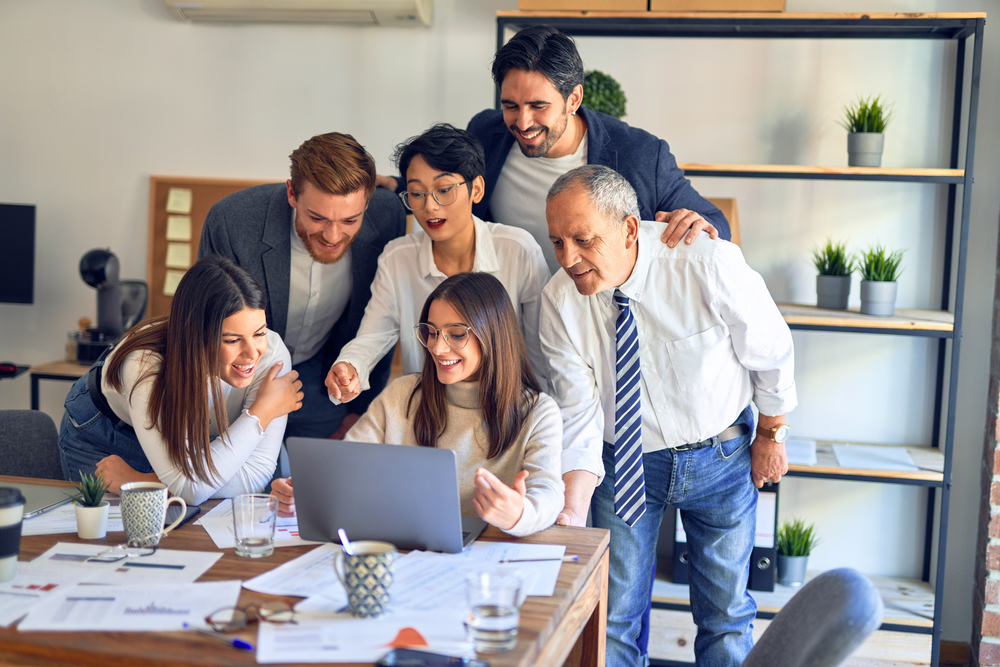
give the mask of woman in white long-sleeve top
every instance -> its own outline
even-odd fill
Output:
[[[263,490],[273,475],[289,412],[301,407],[302,392],[288,352],[279,336],[266,328],[264,310],[266,295],[255,280],[232,262],[220,257],[205,257],[189,269],[178,285],[169,315],[134,326],[108,356],[75,384],[66,400],[59,444],[65,478],[77,480],[81,472],[102,473],[115,494],[125,482],[160,481],[189,504]]]
[[[542,390],[528,362],[527,351],[506,291],[498,280],[485,273],[462,273],[445,280],[426,298],[415,333],[426,352],[422,373],[404,376],[389,385],[345,436],[346,440],[446,448],[456,452],[459,492],[464,516],[477,516],[514,536],[528,535],[552,525],[564,502],[561,474],[562,422],[558,406]],[[271,487],[283,514],[295,513],[291,480],[277,479]]]
[[[387,243],[378,261],[378,270],[372,285],[372,294],[356,337],[342,349],[327,375],[326,384],[333,401],[349,401],[368,387],[368,376],[375,364],[400,341],[403,373],[419,372],[423,364],[423,351],[413,332],[421,306],[431,291],[448,277],[463,272],[486,272],[498,279],[507,292],[526,343],[531,367],[544,385],[547,366],[540,347],[538,332],[541,292],[550,277],[540,246],[528,232],[515,227],[481,221],[472,214],[472,206],[484,196],[485,161],[481,144],[472,134],[445,124],[439,124],[397,146],[395,160],[406,181],[406,190],[399,195],[421,229]]]

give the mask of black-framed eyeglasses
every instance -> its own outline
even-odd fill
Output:
[[[453,204],[457,199],[459,190],[458,186],[464,185],[468,182],[465,181],[455,184],[434,189],[430,191],[407,191],[399,193],[399,197],[406,208],[412,211],[422,210],[426,205],[428,193],[440,206],[447,206]]]
[[[218,610],[205,617],[206,623],[214,630],[218,632],[230,632],[239,630],[254,622],[266,622],[279,624],[296,623],[294,610],[286,603],[278,601],[269,601],[260,603],[252,603],[243,607],[227,607]]]
[[[88,559],[88,562],[104,562],[111,563],[120,561],[126,559],[150,556],[157,552],[158,546],[140,547],[135,547],[125,544],[121,544],[100,552],[95,556]]]
[[[459,324],[448,325],[440,329],[428,323],[418,323],[414,328],[418,340],[423,346],[430,348],[435,345],[439,334],[443,336],[445,343],[453,350],[460,350],[465,348],[473,331],[470,326]]]

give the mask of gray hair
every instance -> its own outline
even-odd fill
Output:
[[[586,165],[572,170],[560,176],[551,187],[546,198],[547,203],[564,192],[577,186],[583,189],[589,196],[590,203],[599,213],[610,221],[615,229],[620,229],[624,219],[630,215],[640,216],[636,192],[627,180],[613,169],[600,165]]]

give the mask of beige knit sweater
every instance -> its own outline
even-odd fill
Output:
[[[525,536],[551,526],[564,505],[564,487],[561,476],[562,428],[561,414],[554,400],[543,392],[529,414],[516,441],[497,458],[486,459],[489,446],[487,431],[478,400],[479,382],[460,382],[446,387],[448,407],[448,424],[444,433],[438,438],[437,447],[452,450],[456,454],[459,490],[463,516],[477,516],[473,503],[475,470],[480,467],[488,469],[510,487],[516,475],[522,469],[529,470],[523,513],[520,519],[508,533],[514,536]],[[407,417],[406,410],[410,394],[419,381],[419,374],[403,376],[391,383],[371,404],[368,410],[346,434],[345,440],[416,446],[412,415]]]

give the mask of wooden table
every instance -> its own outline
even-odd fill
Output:
[[[605,647],[609,532],[603,529],[554,527],[518,541],[529,543],[566,544],[568,555],[579,555],[579,563],[563,563],[553,597],[529,597],[521,608],[517,647],[506,653],[482,657],[495,667],[559,666],[565,663],[603,667]],[[0,628],[0,664],[21,666],[84,665],[145,665],[160,666],[191,665],[255,665],[255,652],[236,650],[194,632],[19,632],[14,628]],[[223,550],[223,556],[199,581],[249,579],[308,552],[312,546],[277,548],[271,557],[255,560],[237,557],[232,549]],[[124,534],[111,532],[106,540],[84,541],[71,534],[22,537],[19,560],[30,561],[59,542],[119,544]],[[161,546],[172,549],[218,551],[205,530],[191,521],[165,538]],[[300,598],[271,596],[241,589],[240,604],[279,598],[293,605]],[[0,484],[12,481],[69,486],[69,483],[0,476]],[[481,539],[506,542],[513,539],[490,526]],[[255,624],[237,635],[256,645]],[[215,500],[201,506],[205,512]]]
[[[91,365],[89,362],[84,364],[62,360],[30,367],[31,391],[31,410],[39,410],[39,381],[44,379],[74,382],[88,371]]]

